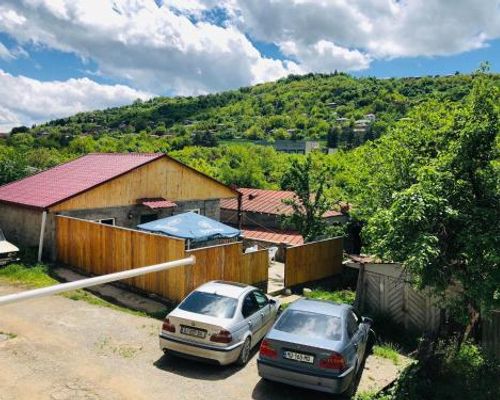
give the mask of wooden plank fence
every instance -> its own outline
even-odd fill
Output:
[[[289,287],[330,277],[342,272],[343,242],[343,238],[334,238],[310,243],[299,246],[286,248],[285,257],[285,287]]]
[[[100,275],[180,259],[192,254],[196,256],[196,264],[192,266],[185,266],[162,272],[142,276],[126,280],[124,283],[149,293],[153,293],[176,302],[180,301],[193,289],[203,283],[212,280],[230,280],[263,286],[268,282],[268,256],[265,250],[253,253],[243,254],[242,242],[185,251],[185,241],[161,235],[101,224],[91,221],[61,216],[56,216],[56,226],[57,259],[60,263],[75,267],[90,275]]]
[[[396,322],[408,329],[424,332],[436,332],[439,328],[441,312],[428,292],[415,290],[412,286],[409,278],[404,272],[400,264],[370,264],[346,263],[347,267],[359,269],[359,273],[356,294],[356,305],[361,310],[387,314]]]

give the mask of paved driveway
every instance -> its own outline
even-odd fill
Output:
[[[157,320],[133,315],[58,296],[54,296],[0,307],[0,346],[0,400],[21,399],[51,399],[55,400],[76,399],[187,399],[298,399],[313,398],[321,400],[329,397],[316,393],[261,381],[257,375],[255,355],[245,368],[212,366],[162,355],[158,347],[157,335],[161,322]],[[12,292],[12,287],[0,284],[0,295]]]

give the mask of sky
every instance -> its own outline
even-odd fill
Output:
[[[128,104],[139,98],[146,99],[156,96],[194,95],[221,91],[273,80],[292,74],[343,71],[359,76],[394,77],[474,72],[482,61],[489,61],[493,72],[500,72],[500,0],[42,0],[1,0],[0,5],[0,132],[8,131],[14,126],[34,124],[84,111]]]

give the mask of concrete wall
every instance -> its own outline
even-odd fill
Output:
[[[176,201],[177,206],[174,210],[174,215],[186,212],[191,210],[200,209],[200,214],[219,221],[221,216],[220,204],[220,200],[216,200],[204,200],[184,201],[182,202]]]
[[[38,246],[40,232],[42,211],[10,205],[0,203],[0,227],[5,234],[7,240],[20,247],[29,247]]]

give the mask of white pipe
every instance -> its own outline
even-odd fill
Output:
[[[44,235],[46,223],[47,211],[43,211],[42,215],[41,228],[39,241],[38,258],[38,262],[41,262],[42,258],[43,249]]]
[[[16,302],[52,295],[77,289],[89,287],[146,274],[165,270],[181,266],[194,265],[196,259],[193,255],[186,258],[154,265],[103,275],[55,285],[47,287],[6,295],[0,297],[0,306]]]

